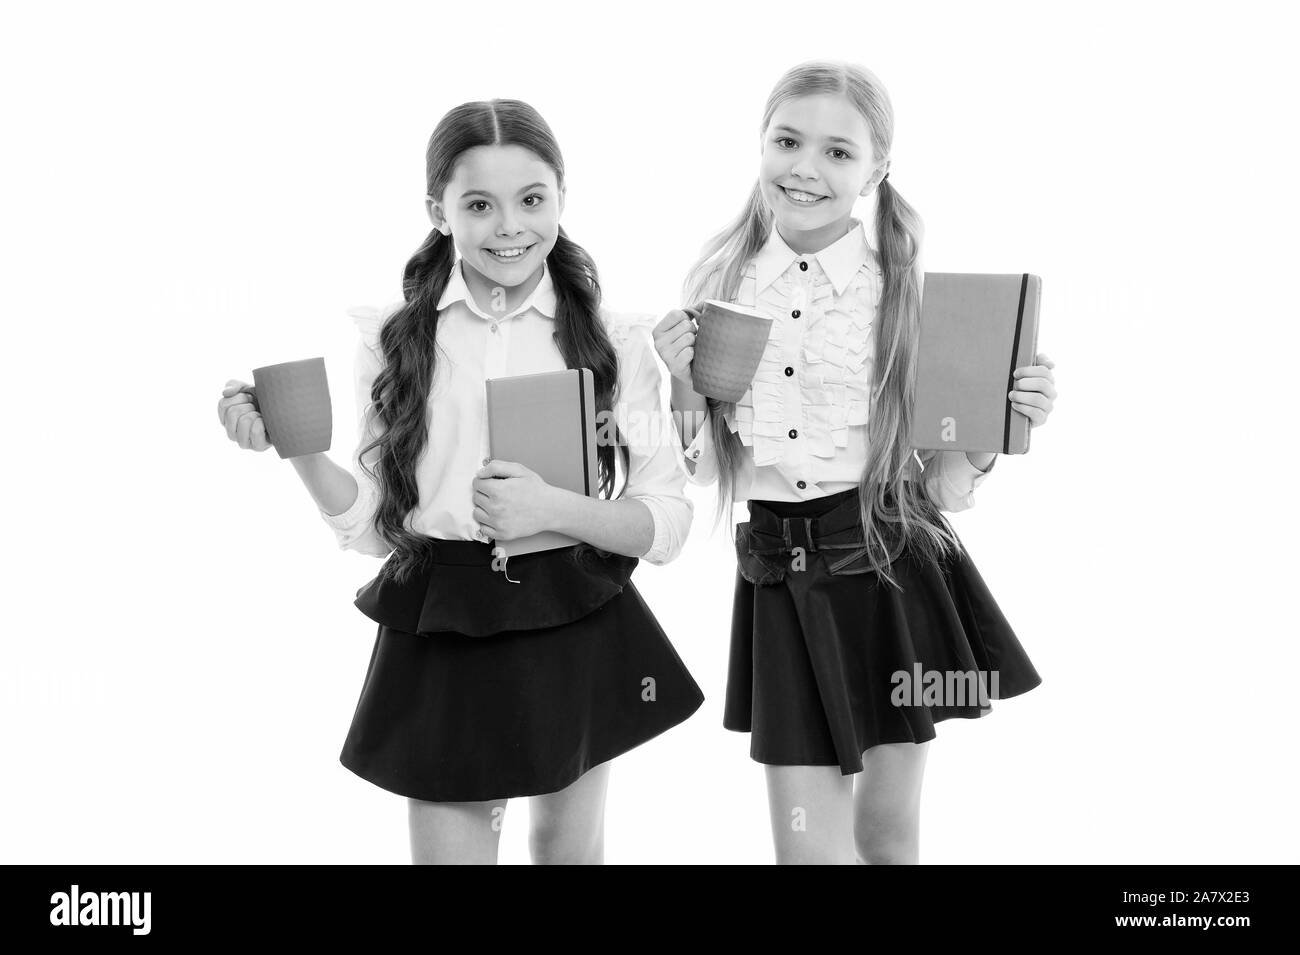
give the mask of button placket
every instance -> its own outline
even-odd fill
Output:
[[[791,296],[788,304],[791,320],[786,322],[785,348],[783,355],[787,372],[784,378],[783,406],[787,440],[782,462],[797,473],[803,470],[804,454],[802,441],[797,437],[804,426],[802,405],[801,376],[792,371],[800,368],[804,334],[809,325],[807,319],[809,302],[811,298],[809,281],[805,273],[807,262],[800,262],[801,272],[795,274],[795,279],[791,284]]]

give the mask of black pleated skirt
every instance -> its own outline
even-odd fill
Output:
[[[475,541],[435,541],[434,559],[404,585],[378,576],[358,591],[356,606],[379,624],[377,638],[340,761],[348,769],[377,786],[400,795],[428,801],[475,801],[548,793],[565,788],[590,769],[633,748],[687,719],[703,703],[702,693],[629,578],[638,560],[616,555],[577,560],[575,547],[511,557],[505,573],[492,569],[491,545]]]
[[[837,765],[844,776],[863,771],[862,753],[878,744],[928,741],[936,737],[935,724],[950,718],[978,718],[991,710],[990,700],[1017,697],[1042,681],[968,554],[927,562],[905,551],[889,565],[901,591],[882,580],[849,541],[862,542],[857,489],[806,502],[749,501],[750,521],[737,526],[738,569],[735,587],[724,727],[751,734],[751,755],[757,762],[776,765]],[[812,549],[818,538],[838,549]]]

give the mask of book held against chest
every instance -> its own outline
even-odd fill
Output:
[[[1009,392],[1014,390],[1014,368],[1035,363],[1042,278],[1033,274],[926,273],[924,278],[911,443],[914,448],[1020,454],[1029,451],[1030,419],[1012,408]]]
[[[589,369],[583,368],[486,380],[486,405],[489,434],[489,453],[492,459],[517,462],[537,473],[546,483],[591,497],[598,496],[596,421],[593,374]],[[493,541],[506,557],[565,547],[580,543],[576,539],[554,531],[547,531],[514,540]]]

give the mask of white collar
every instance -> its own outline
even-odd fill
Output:
[[[472,313],[488,321],[504,321],[522,313],[531,307],[546,318],[554,319],[557,311],[557,301],[549,269],[543,261],[543,273],[537,285],[523,302],[506,314],[490,315],[479,308],[464,279],[462,268],[463,260],[458,257],[453,267],[446,287],[438,305],[439,311],[458,301],[463,301]]]
[[[853,225],[845,236],[819,252],[802,255],[789,248],[774,225],[767,241],[754,259],[756,269],[757,291],[761,292],[787,270],[793,262],[799,259],[816,259],[831,282],[837,295],[843,294],[853,277],[873,255],[874,251],[867,240],[865,224],[854,217]]]

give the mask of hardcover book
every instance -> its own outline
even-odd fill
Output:
[[[1013,369],[1035,362],[1042,279],[1032,274],[926,273],[923,286],[915,400],[911,441],[913,448],[1021,454],[1029,451],[1030,420],[1012,408],[1008,393],[1014,389]]]
[[[493,459],[518,462],[537,473],[546,483],[592,497],[598,496],[594,379],[590,370],[586,368],[486,380],[486,395],[490,455]],[[546,531],[523,538],[493,542],[507,557],[574,545],[580,542],[559,532]]]

